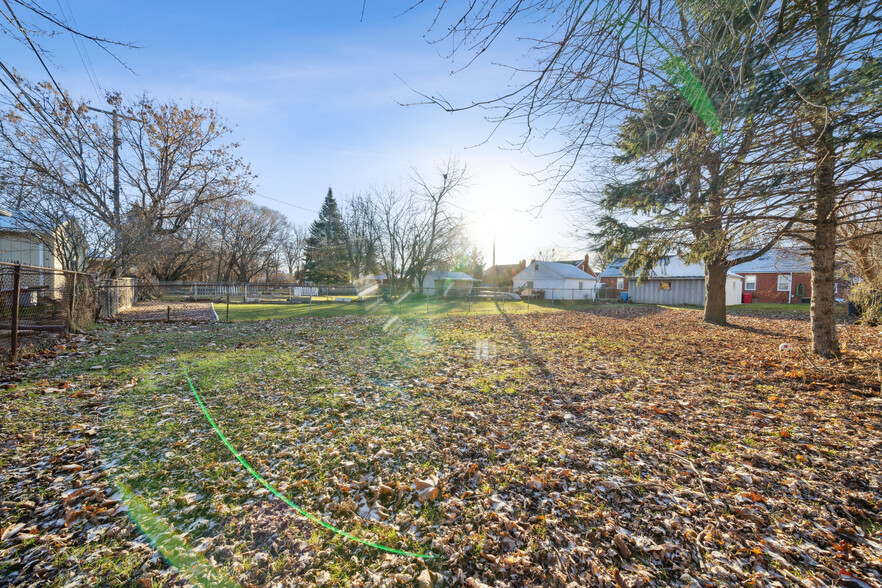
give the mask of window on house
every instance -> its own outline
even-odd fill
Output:
[[[625,286],[624,285],[624,278],[617,278],[616,283],[616,288],[619,290],[623,290]]]
[[[534,268],[537,272],[539,269],[539,264],[535,264],[534,267]]]
[[[660,283],[660,289],[663,290],[671,290],[671,282],[669,281],[663,281],[661,282]]]
[[[755,291],[757,282],[756,275],[746,275],[745,278],[745,288],[744,286],[745,291]]]
[[[790,276],[783,274],[779,274],[777,278],[777,290],[782,291],[789,292],[791,288]]]
[[[583,288],[583,283],[584,282],[580,281],[578,287],[579,290],[582,290]]]
[[[528,281],[525,283],[525,287],[529,289],[532,289],[533,287],[533,281]]]

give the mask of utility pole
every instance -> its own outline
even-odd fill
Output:
[[[116,107],[112,111],[96,108],[88,105],[84,107],[90,110],[106,114],[112,116],[113,165],[112,163],[113,177],[113,186],[112,190],[113,204],[114,236],[114,254],[119,255],[121,248],[121,205],[120,201],[119,152],[119,148],[121,144],[119,137],[119,119],[123,118],[137,122],[144,122],[138,119],[121,115]]]
[[[496,229],[494,228],[492,247],[492,264],[494,272],[493,278],[494,280],[494,291],[498,291],[499,288],[498,283],[498,269],[496,266],[495,250],[496,248]]]

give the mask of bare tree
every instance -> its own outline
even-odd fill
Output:
[[[350,275],[356,278],[365,276],[375,271],[377,264],[377,249],[379,241],[377,226],[375,222],[375,205],[367,194],[357,194],[347,198],[343,211],[343,217],[349,254],[350,270]]]
[[[237,143],[225,141],[232,131],[218,116],[214,110],[194,107],[182,107],[174,103],[162,104],[143,96],[138,102],[125,110],[127,117],[123,126],[123,136],[131,151],[131,156],[123,159],[122,170],[131,189],[130,204],[136,205],[145,217],[152,220],[152,227],[156,232],[173,233],[185,225],[193,212],[199,207],[212,202],[229,198],[247,196],[252,190],[250,183],[252,178],[248,165],[235,155]]]
[[[222,246],[226,256],[223,275],[225,281],[232,279],[241,282],[248,282],[261,273],[268,271],[268,262],[276,253],[277,239],[284,231],[287,221],[281,213],[263,206],[256,205],[246,200],[236,199],[225,205],[225,226],[222,235]]]
[[[305,226],[298,224],[289,223],[281,238],[280,247],[281,254],[290,280],[302,280],[302,267],[307,231]]]
[[[379,237],[378,262],[394,295],[399,295],[410,289],[415,248],[414,243],[420,230],[419,213],[412,198],[392,188],[377,189],[372,187],[371,198],[374,205],[374,223]]]
[[[422,293],[426,273],[441,262],[451,258],[449,247],[459,235],[464,224],[463,217],[451,211],[451,198],[460,188],[464,187],[467,178],[465,165],[461,165],[454,159],[450,158],[436,170],[441,177],[440,183],[431,183],[416,168],[412,169],[415,197],[425,207],[426,213],[422,220],[422,227],[415,234],[410,275],[418,283],[419,293]]]

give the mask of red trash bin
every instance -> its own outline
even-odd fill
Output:
[[[752,293],[743,293],[742,298],[742,302],[746,304],[748,303],[752,303]]]

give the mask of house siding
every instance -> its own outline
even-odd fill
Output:
[[[758,273],[744,272],[743,276],[752,275],[756,275],[756,290],[752,291],[744,289],[744,292],[753,294],[753,301],[761,303],[787,303],[791,302],[791,297],[793,303],[799,303],[803,297],[806,298],[811,298],[811,275],[808,273],[794,273],[789,293],[777,290],[777,281],[779,275],[789,275],[791,274],[768,273]],[[805,292],[802,297],[795,296],[799,284],[804,284]]]

